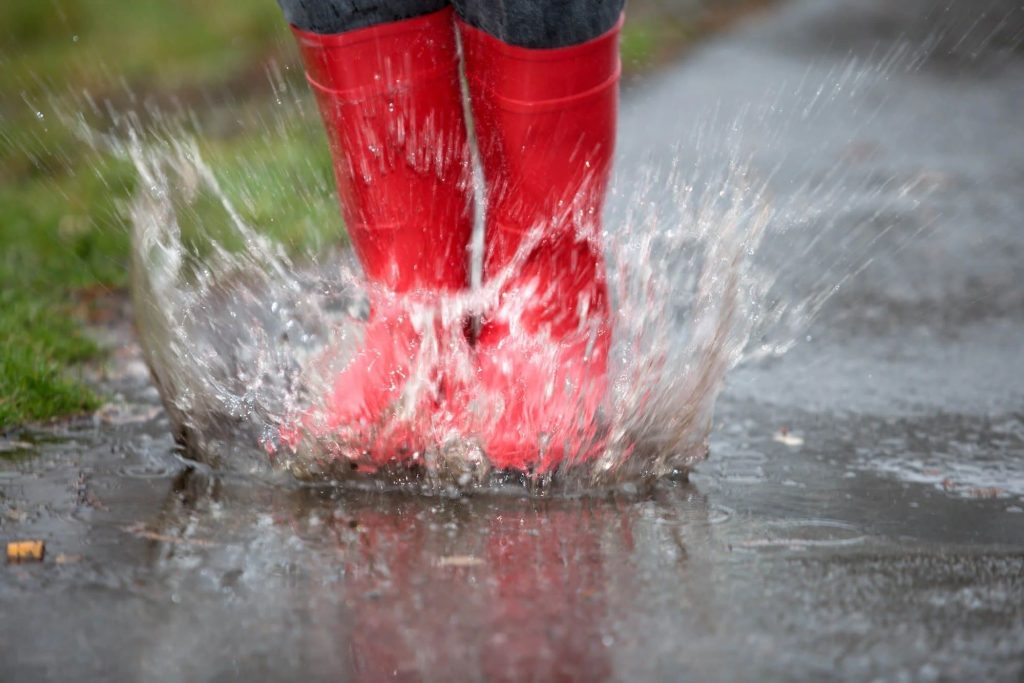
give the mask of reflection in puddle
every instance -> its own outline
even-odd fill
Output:
[[[705,499],[690,485],[668,484],[650,498],[535,499],[519,497],[425,498],[400,494],[378,494],[331,488],[304,488],[254,485],[251,479],[230,480],[190,471],[178,476],[157,519],[130,532],[147,547],[155,578],[173,606],[165,612],[155,642],[141,659],[144,675],[207,676],[225,666],[223,651],[237,652],[242,673],[260,657],[228,629],[211,634],[204,626],[211,610],[224,611],[209,623],[259,623],[269,636],[297,648],[293,665],[346,673],[351,680],[379,680],[386,677],[447,680],[447,671],[458,670],[475,679],[520,681],[568,677],[602,681],[614,675],[614,644],[622,637],[609,617],[609,606],[636,577],[631,567],[651,555],[678,568],[682,590],[693,592],[687,545],[692,537],[705,544],[710,522],[723,514],[709,513]],[[261,671],[282,671],[287,664],[262,662]],[[222,596],[214,605],[209,601],[211,592]]]

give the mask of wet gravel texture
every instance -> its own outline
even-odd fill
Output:
[[[121,398],[96,417],[48,430],[10,435],[0,450],[0,539],[39,538],[47,542],[44,562],[0,566],[0,679],[7,681],[80,680],[552,680],[1019,680],[1024,673],[1024,115],[1023,19],[1015,2],[994,3],[982,17],[967,0],[955,3],[808,0],[789,4],[706,45],[677,67],[629,92],[623,108],[621,147],[646,158],[674,153],[658,144],[702,125],[712,134],[761,92],[783,92],[782,83],[823,82],[849,65],[874,74],[889,45],[935,43],[934,55],[915,67],[860,81],[847,112],[780,127],[764,124],[787,154],[774,160],[778,192],[793,178],[844,164],[862,177],[926,178],[935,189],[909,208],[887,204],[885,221],[905,234],[832,298],[803,341],[782,358],[738,369],[719,405],[710,458],[685,482],[662,481],[651,493],[553,501],[491,496],[436,498],[288,486],[192,468],[175,453],[165,416],[132,347],[119,350],[106,381]]]

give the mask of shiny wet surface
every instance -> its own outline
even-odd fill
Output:
[[[859,680],[1018,680],[1024,670],[1024,277],[1024,78],[1018,14],[1010,14],[917,66],[863,81],[848,116],[819,116],[787,129],[764,124],[785,154],[767,150],[782,194],[788,180],[846,163],[854,176],[924,178],[933,190],[904,206],[877,192],[865,197],[885,202],[884,224],[900,226],[890,247],[831,299],[801,343],[781,358],[738,368],[719,404],[708,460],[687,481],[663,481],[651,491],[541,500],[508,496],[428,497],[288,485],[192,468],[174,452],[167,421],[138,367],[111,382],[126,397],[120,409],[51,434],[21,434],[0,453],[0,538],[44,538],[45,562],[0,567],[0,650],[5,680],[461,679],[478,680],[814,680],[837,677]],[[877,41],[943,36],[949,14],[886,9],[886,3],[807,2],[784,5],[774,15],[707,45],[675,69],[627,94],[622,119],[622,147],[658,156],[658,138],[683,139],[695,125],[730,126],[729,113],[774,84],[826,80],[858,55],[865,70],[885,55]],[[837,219],[853,221],[872,206],[856,206]],[[709,99],[716,103],[716,119],[701,119]]]
[[[453,671],[468,679],[656,679],[815,678],[839,673],[859,680],[903,672],[914,678],[982,676],[986,679],[1013,679],[1021,664],[1024,517],[1004,499],[962,498],[926,485],[907,484],[866,471],[857,462],[855,442],[877,439],[882,424],[802,418],[804,448],[774,442],[764,409],[740,405],[744,427],[712,445],[720,454],[688,482],[663,482],[650,495],[546,500],[479,496],[454,499],[279,486],[242,477],[213,477],[144,459],[124,443],[104,459],[70,447],[47,453],[54,468],[21,467],[5,472],[5,504],[15,501],[28,518],[5,528],[46,539],[49,556],[43,565],[8,565],[0,594],[8,618],[2,624],[5,658],[23,680],[78,678],[201,680],[288,678],[375,680],[385,677],[448,681]],[[921,428],[913,421],[889,426],[893,433]]]

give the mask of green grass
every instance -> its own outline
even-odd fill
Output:
[[[55,307],[52,301],[30,300],[16,292],[5,291],[0,297],[4,312],[0,316],[0,342],[5,350],[0,356],[0,425],[11,425],[30,420],[44,420],[55,416],[86,412],[98,408],[99,398],[78,381],[68,376],[67,367],[94,356],[97,351],[95,344],[81,335],[75,322],[65,316],[54,317]]]
[[[128,187],[134,181],[128,176],[120,176],[115,168],[100,167],[59,178],[38,177],[25,182],[0,185],[0,243],[4,244],[0,264],[0,378],[0,427],[94,409],[98,398],[70,375],[66,368],[98,354],[96,345],[80,333],[78,324],[71,316],[71,294],[74,289],[99,283],[117,286],[125,281],[124,268],[127,242],[122,229],[109,229],[115,195],[107,189],[118,182]]]
[[[102,399],[81,382],[73,367],[102,353],[83,333],[74,313],[75,292],[82,288],[120,290],[128,280],[129,238],[122,208],[136,186],[134,171],[125,161],[99,155],[56,119],[55,111],[76,112],[85,93],[100,104],[109,98],[119,110],[140,109],[148,98],[167,108],[177,101],[190,110],[228,109],[227,119],[266,110],[271,91],[264,73],[271,59],[288,59],[288,33],[274,0],[199,0],[110,2],[106,0],[8,0],[0,5],[0,118],[0,428],[96,409]],[[288,184],[329,178],[329,162],[320,131],[311,126],[309,135],[256,135],[252,129],[235,124],[207,136],[204,152],[223,174],[223,185],[249,219],[297,246],[319,238],[320,224],[338,230],[338,218],[327,219],[327,202],[306,202],[314,208],[298,211]],[[194,208],[196,225],[215,224],[218,208],[209,202]],[[206,103],[210,93],[222,102]]]
[[[0,427],[95,409],[98,399],[90,388],[75,380],[67,368],[96,357],[100,350],[79,332],[79,325],[71,315],[74,291],[84,288],[122,289],[127,283],[130,241],[123,210],[135,189],[136,175],[128,161],[94,153],[80,154],[78,171],[35,174],[0,187],[0,293]],[[293,110],[287,131],[254,135],[246,124],[232,136],[202,140],[201,152],[215,170],[221,187],[244,219],[298,253],[341,240],[343,233],[335,201],[329,189],[332,179],[326,142],[318,125]],[[213,238],[232,247],[226,213],[212,194],[204,192],[196,202],[179,213],[186,245],[201,254]]]

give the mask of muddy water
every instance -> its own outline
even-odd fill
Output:
[[[713,137],[743,131],[778,196],[797,207],[809,179],[839,169],[863,189],[830,216],[832,236],[872,219],[896,241],[838,289],[789,353],[735,369],[719,402],[707,460],[685,482],[662,480],[654,489],[564,500],[504,496],[422,497],[310,487],[205,470],[181,459],[169,436],[170,424],[137,356],[128,348],[108,383],[124,398],[97,418],[44,434],[22,434],[0,459],[0,536],[46,539],[46,562],[0,569],[0,652],[7,680],[84,679],[140,680],[320,679],[546,679],[561,674],[586,680],[769,679],[1018,680],[1024,664],[1024,272],[1024,133],[1020,17],[1007,5],[1001,21],[974,17],[967,2],[940,13],[876,3],[795,3],[700,50],[677,68],[631,94],[623,114],[624,165],[677,153],[659,144],[702,127]],[[841,76],[852,67],[850,104],[803,120],[788,94]],[[932,55],[883,79],[856,76],[892,54],[877,44],[902,37],[936,46]],[[781,236],[774,246],[795,264],[832,252]],[[930,189],[904,203],[890,193],[924,184]],[[776,111],[750,113],[750,102],[775,101]],[[759,130],[773,142],[757,148]]]

